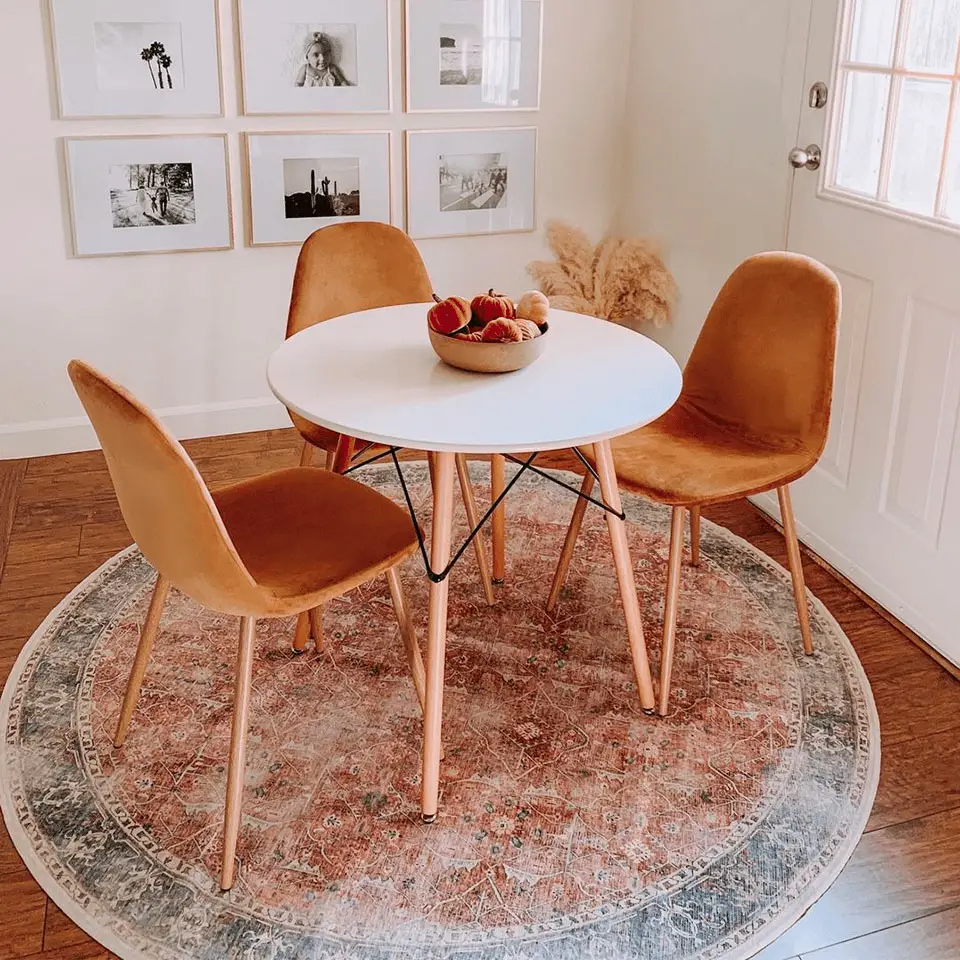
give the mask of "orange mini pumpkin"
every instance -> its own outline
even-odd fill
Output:
[[[507,318],[499,318],[492,321],[485,326],[482,336],[484,342],[515,343],[521,342],[524,338],[523,332],[515,320]]]
[[[472,313],[470,303],[463,298],[453,297],[443,300],[434,295],[435,304],[428,312],[427,318],[429,327],[436,332],[445,335],[454,335],[466,329],[471,319]]]
[[[483,335],[482,331],[477,330],[475,331],[468,331],[455,334],[455,339],[472,342],[483,342]]]
[[[512,300],[505,295],[497,293],[491,288],[488,293],[474,298],[471,304],[472,311],[478,320],[486,324],[494,320],[502,318],[512,319],[516,318],[516,309]]]
[[[542,335],[540,327],[531,319],[516,319],[515,323],[521,330],[524,340],[529,340],[534,339]]]

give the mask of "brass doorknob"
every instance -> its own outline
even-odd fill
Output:
[[[795,148],[790,152],[789,161],[792,166],[797,169],[805,168],[812,171],[819,169],[822,161],[822,151],[820,146],[816,144],[812,144],[804,148]]]

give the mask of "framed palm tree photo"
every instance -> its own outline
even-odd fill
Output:
[[[217,0],[50,0],[61,118],[222,116],[222,107]]]

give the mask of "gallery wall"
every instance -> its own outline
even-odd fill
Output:
[[[4,145],[0,153],[0,458],[42,455],[96,446],[63,368],[71,357],[83,357],[125,383],[160,413],[181,437],[219,434],[287,425],[285,413],[270,395],[264,376],[267,358],[282,339],[297,247],[248,248],[245,244],[245,203],[238,133],[245,131],[393,130],[394,134],[394,219],[403,226],[402,130],[447,127],[538,126],[537,233],[424,241],[419,244],[438,292],[470,294],[493,285],[515,295],[530,286],[523,265],[545,254],[541,226],[551,217],[563,217],[598,235],[609,226],[624,203],[625,109],[633,5],[627,0],[593,0],[585,17],[583,0],[548,0],[544,5],[543,88],[539,112],[501,114],[407,115],[402,112],[400,0],[392,0],[394,112],[389,116],[238,117],[238,84],[233,3],[220,0],[225,119],[58,121],[48,23],[43,0],[17,0],[0,6],[0,78]],[[236,248],[227,252],[72,259],[59,137],[204,132],[229,133]]]

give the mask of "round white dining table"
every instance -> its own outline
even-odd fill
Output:
[[[551,309],[544,354],[527,369],[505,374],[476,374],[449,367],[435,355],[427,338],[426,315],[431,303],[380,308],[333,318],[295,334],[274,353],[268,364],[268,382],[277,399],[305,419],[347,437],[432,453],[434,512],[429,563],[433,571],[445,571],[450,558],[454,476],[457,454],[491,454],[494,498],[503,487],[503,455],[592,446],[603,499],[642,709],[652,713],[655,701],[610,440],[650,423],[669,409],[678,398],[682,383],[681,369],[667,351],[648,338],[602,319]],[[430,580],[421,814],[427,823],[436,819],[439,796],[443,684],[449,580]],[[497,534],[503,530],[502,513],[494,515],[494,573],[497,577]]]

